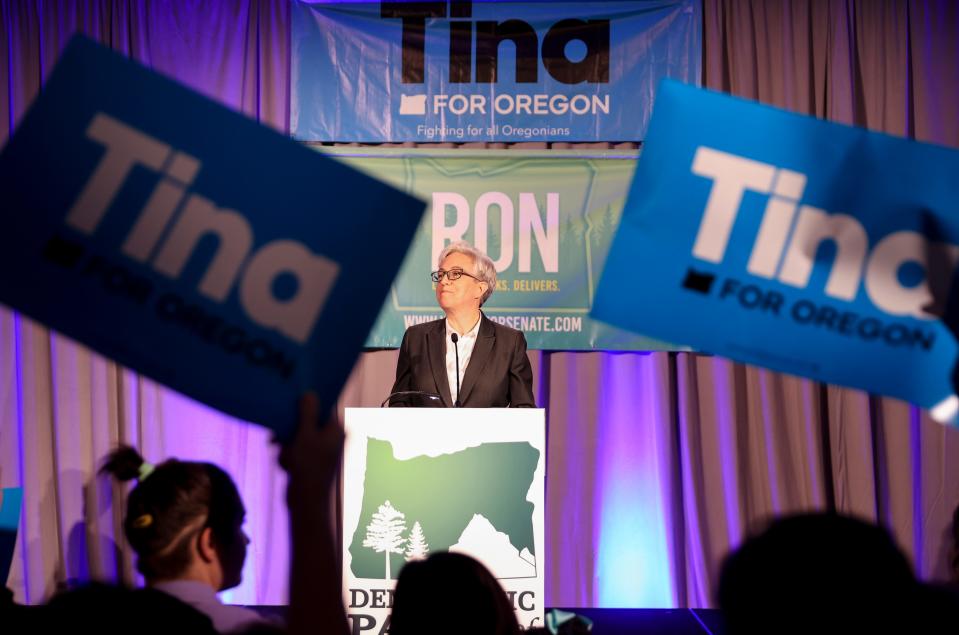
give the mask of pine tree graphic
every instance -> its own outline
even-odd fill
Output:
[[[405,515],[391,505],[388,499],[384,504],[380,505],[377,512],[373,514],[371,523],[366,527],[366,536],[363,542],[363,546],[385,553],[385,580],[391,580],[390,559],[390,553],[403,554],[402,544],[407,540],[401,536],[406,530],[406,525],[404,521]]]
[[[429,546],[426,542],[420,523],[416,521],[407,540],[408,544],[406,552],[406,561],[425,559],[429,552]]]

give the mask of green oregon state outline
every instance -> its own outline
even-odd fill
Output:
[[[431,553],[447,550],[455,544],[476,513],[484,516],[498,531],[506,534],[519,553],[525,548],[535,556],[533,529],[534,504],[526,500],[541,453],[527,442],[488,443],[453,453],[432,457],[423,456],[405,460],[395,459],[391,442],[369,438],[368,442],[363,497],[359,521],[349,547],[352,574],[358,578],[383,579],[385,572],[385,554],[363,546],[366,530],[379,506],[388,501],[405,516],[406,530],[402,535],[407,538],[415,521],[420,523]],[[396,579],[405,561],[404,554],[391,554],[391,578]]]

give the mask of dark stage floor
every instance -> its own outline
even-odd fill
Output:
[[[720,635],[725,633],[721,612],[714,609],[614,609],[592,608],[562,608],[562,610],[584,615],[592,620],[594,624],[592,632],[597,635],[631,635],[635,634],[650,635]],[[264,614],[285,616],[286,606],[264,606],[253,608]],[[379,635],[371,631],[368,635]]]

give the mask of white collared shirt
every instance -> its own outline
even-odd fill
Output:
[[[460,336],[457,344],[459,361],[459,383],[462,387],[463,376],[470,360],[477,338],[480,325],[482,321],[482,315],[470,331]],[[446,366],[451,397],[454,403],[458,400],[457,387],[457,378],[456,351],[450,336],[456,332],[451,326],[448,318],[445,322],[446,326]]]

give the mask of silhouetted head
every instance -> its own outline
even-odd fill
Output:
[[[776,520],[761,534],[749,539],[724,561],[719,584],[719,603],[724,612],[729,633],[790,632],[844,632],[871,632],[908,622],[920,601],[920,589],[908,561],[885,529],[853,518],[832,514],[806,514]]]
[[[397,582],[390,625],[390,635],[418,635],[437,632],[454,632],[460,635],[519,635],[519,626],[512,607],[503,589],[487,568],[473,558],[459,553],[437,552],[426,559],[407,563],[401,571]]]

